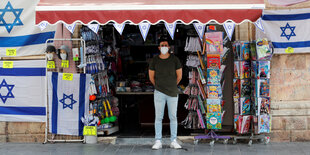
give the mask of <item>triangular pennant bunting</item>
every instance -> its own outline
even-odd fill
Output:
[[[114,24],[113,24],[115,28],[120,34],[121,36],[123,31],[124,30],[125,24],[125,23],[120,24],[116,23]]]
[[[87,25],[89,29],[91,29],[94,33],[98,34],[97,33],[99,29],[99,26],[101,25],[98,24],[89,24]]]
[[[48,24],[48,22],[44,21],[42,22],[38,25],[42,32],[47,26]]]
[[[201,40],[203,39],[203,35],[205,30],[205,25],[201,23],[193,23],[194,26]]]
[[[224,28],[229,39],[231,40],[232,36],[233,36],[234,30],[236,24],[232,22],[227,22],[223,24]]]
[[[65,24],[65,26],[72,34],[74,32],[76,24],[74,23],[72,24]]]
[[[145,42],[149,29],[151,24],[149,23],[139,23],[139,28],[141,33],[144,40]]]
[[[173,40],[174,39],[174,35],[176,27],[176,22],[172,23],[166,23],[165,21],[165,26],[168,32],[172,39]]]
[[[264,29],[261,18],[260,18],[254,23],[255,25],[255,26],[263,32],[265,32]]]

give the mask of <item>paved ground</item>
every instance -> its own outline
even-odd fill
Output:
[[[267,145],[254,143],[250,148],[246,143],[233,145],[234,144],[215,144],[214,147],[210,147],[207,143],[200,143],[197,145],[186,143],[182,146],[188,150],[178,150],[170,149],[166,144],[162,150],[151,150],[151,145],[127,145],[99,144],[92,144],[70,143],[44,144],[26,144],[8,143],[4,143],[0,144],[0,155],[17,155],[21,154],[28,155],[82,155],[98,155],[102,154],[107,155],[119,154],[146,155],[172,155],[179,154],[177,155],[186,154],[194,155],[197,154],[202,154],[206,155],[211,154],[217,155],[228,154],[234,155],[253,154],[270,155],[268,154],[276,155],[274,154],[285,155],[293,155],[306,154],[310,155],[310,142],[306,142],[302,143],[270,143]]]

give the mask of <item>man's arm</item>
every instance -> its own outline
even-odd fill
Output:
[[[179,84],[180,80],[181,82],[182,76],[182,68],[176,70],[177,80],[177,84]]]
[[[149,70],[149,79],[154,86],[155,86],[155,71],[153,70]]]

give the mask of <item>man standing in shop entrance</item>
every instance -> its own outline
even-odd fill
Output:
[[[177,87],[178,83],[182,80],[182,66],[179,60],[175,55],[168,52],[170,48],[169,44],[167,39],[161,39],[159,47],[160,55],[154,57],[151,61],[149,65],[149,78],[151,82],[155,87],[154,95],[155,117],[155,143],[151,149],[158,149],[162,148],[162,120],[164,115],[164,111],[166,103],[167,102],[168,109],[168,113],[170,121],[171,142],[170,147],[172,148],[179,149],[182,147],[176,142],[177,136],[177,129],[178,125],[177,121],[178,93],[179,91]]]

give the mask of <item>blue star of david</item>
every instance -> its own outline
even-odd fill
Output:
[[[22,20],[21,22],[20,16],[23,10],[24,9],[13,9],[13,8],[10,2],[8,2],[4,9],[0,9],[0,27],[3,26],[7,29],[8,33],[10,33],[14,26],[19,26],[23,25]],[[14,19],[13,23],[8,23],[4,20],[4,16],[7,12],[11,12],[15,15],[15,19]]]
[[[5,95],[2,95],[0,92],[0,97],[3,103],[5,104],[5,102],[6,102],[8,98],[15,98],[12,92],[12,90],[14,87],[14,85],[8,85],[6,81],[5,80],[4,78],[0,85],[0,91],[2,87],[6,87],[8,91],[9,92]]]
[[[63,109],[67,108],[67,107],[71,109],[73,109],[73,104],[77,103],[78,102],[73,99],[73,94],[69,95],[63,94],[63,99],[59,100],[63,105]],[[66,99],[70,99],[71,103],[70,104],[66,104],[65,101]]]
[[[292,36],[296,36],[296,34],[294,32],[296,26],[291,26],[287,23],[285,27],[280,27],[282,31],[281,37],[286,37],[289,41]],[[285,29],[290,29],[291,31],[291,32],[288,36],[285,31],[287,30]]]

